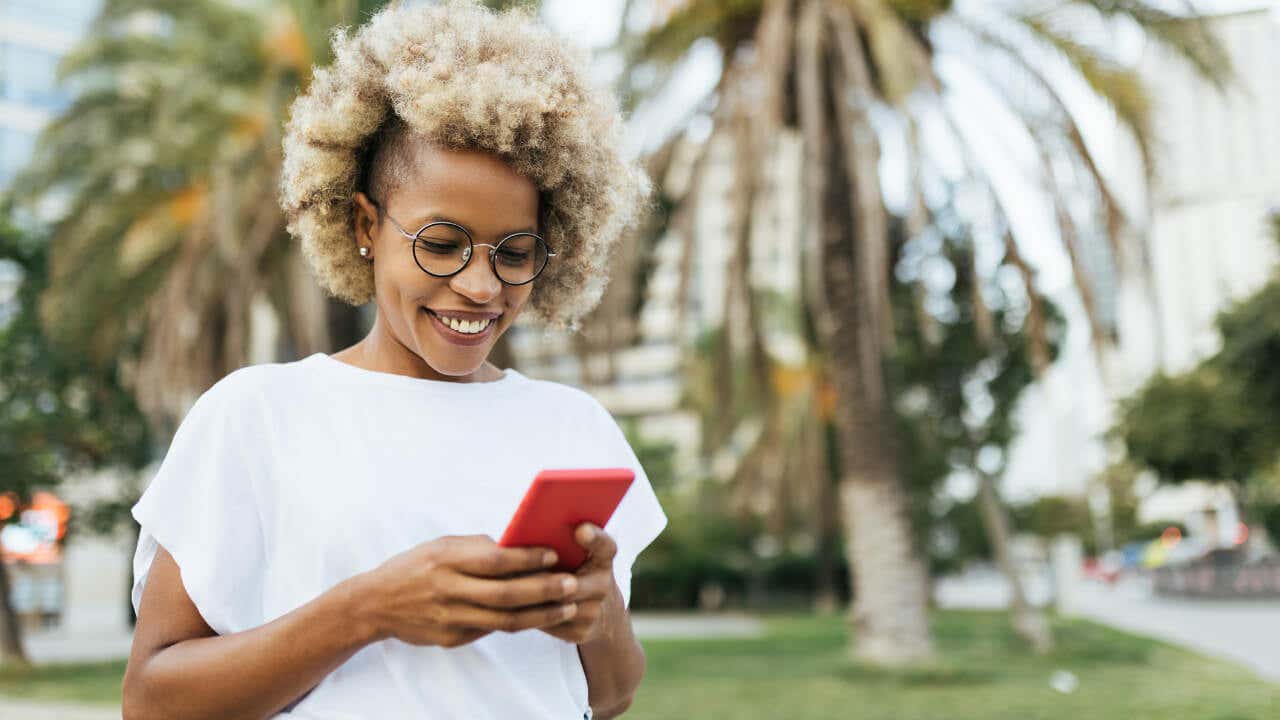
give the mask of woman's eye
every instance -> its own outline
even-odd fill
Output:
[[[430,252],[438,254],[451,254],[457,252],[460,246],[458,243],[447,241],[440,241],[423,239],[418,242],[423,248]]]
[[[498,253],[499,259],[508,264],[517,265],[527,262],[529,254],[524,252],[504,251]]]

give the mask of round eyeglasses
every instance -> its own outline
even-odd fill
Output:
[[[507,285],[523,285],[533,281],[544,269],[549,258],[557,256],[549,248],[545,240],[536,234],[523,232],[508,235],[495,244],[475,243],[466,228],[450,221],[434,221],[425,225],[415,233],[411,233],[375,203],[379,209],[403,236],[413,241],[413,254],[415,262],[423,272],[435,277],[449,277],[463,270],[469,262],[477,245],[488,247],[490,264],[496,276]]]

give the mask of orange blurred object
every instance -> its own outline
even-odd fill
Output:
[[[28,528],[41,528],[38,537],[53,537],[48,542],[41,542],[28,550],[19,552],[8,546],[4,547],[1,559],[6,562],[22,561],[33,564],[51,564],[59,562],[61,555],[60,540],[65,536],[71,509],[53,493],[46,491],[36,491],[32,497],[31,504],[18,515],[19,523]],[[16,497],[10,492],[0,497],[0,520],[11,519],[18,510]]]
[[[1237,545],[1242,545],[1248,540],[1249,534],[1249,527],[1244,523],[1239,523],[1237,527],[1234,542]]]

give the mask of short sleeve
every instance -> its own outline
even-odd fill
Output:
[[[257,402],[242,369],[225,377],[199,397],[180,424],[155,476],[131,511],[141,528],[133,563],[134,578],[131,596],[135,612],[139,609],[144,587],[159,546],[163,546],[179,566],[184,587],[206,623],[221,636],[256,627],[263,623],[264,547],[258,488],[266,459],[261,456],[262,439],[250,430]]]
[[[597,403],[599,433],[610,458],[620,467],[632,469],[636,475],[633,482],[604,529],[615,541],[618,548],[614,563],[614,575],[624,600],[624,606],[629,607],[632,571],[634,564],[641,552],[658,537],[667,524],[667,518],[657,498],[645,471],[621,429],[605,408]]]

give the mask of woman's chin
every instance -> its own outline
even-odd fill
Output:
[[[427,365],[437,373],[449,379],[462,380],[475,373],[481,371],[488,356],[489,346],[480,346],[461,348],[438,342],[421,343],[419,354]]]
[[[448,379],[462,380],[480,370],[483,366],[486,357],[481,356],[476,359],[451,358],[447,359],[434,357],[424,353],[423,357],[431,368]]]

